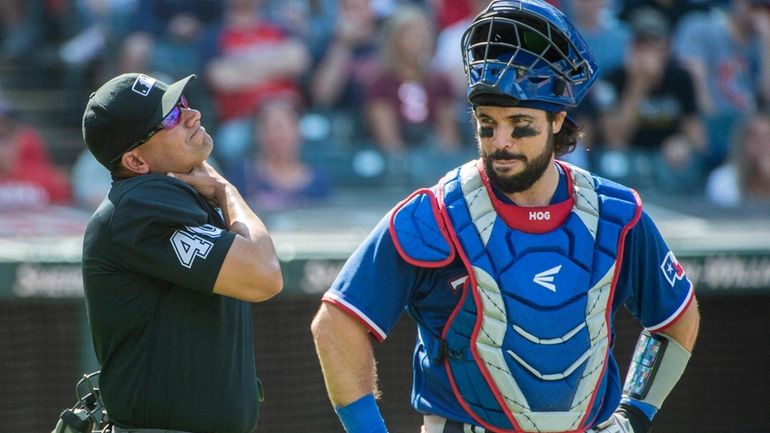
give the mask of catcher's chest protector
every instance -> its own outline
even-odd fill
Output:
[[[445,366],[458,401],[480,425],[494,432],[582,432],[595,416],[604,393],[605,368],[610,342],[610,310],[626,232],[638,219],[642,207],[633,191],[594,177],[584,170],[561,163],[569,181],[570,200],[536,210],[518,208],[519,215],[508,215],[492,197],[479,162],[473,161],[449,173],[439,187],[439,214],[455,252],[460,255],[468,271],[470,282],[443,330],[442,337],[448,349]],[[403,248],[399,248],[402,254],[423,249],[399,235]],[[522,219],[545,220],[545,225],[532,225]]]

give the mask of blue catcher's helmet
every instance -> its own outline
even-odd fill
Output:
[[[462,47],[465,72],[469,82],[468,99],[474,105],[520,106],[555,111],[577,106],[593,84],[597,77],[598,65],[583,38],[560,11],[546,2],[539,0],[493,0],[485,10],[478,14],[463,35]]]

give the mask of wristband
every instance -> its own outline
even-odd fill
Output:
[[[651,405],[629,397],[625,396],[621,399],[621,406],[633,406],[639,411],[644,414],[647,419],[651,421],[655,416],[658,410],[658,409]]]
[[[634,433],[649,433],[651,426],[651,418],[647,417],[645,413],[636,405],[630,403],[622,402],[616,412],[622,414],[628,420],[632,427]]]
[[[651,334],[647,330],[643,330],[637,343],[623,389],[623,397],[637,400],[659,409],[682,375],[690,358],[690,353],[674,339],[664,334]]]
[[[376,402],[374,396],[370,393],[351,403],[344,407],[336,406],[334,409],[344,428],[347,433],[387,433],[387,429]]]

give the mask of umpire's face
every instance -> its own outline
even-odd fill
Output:
[[[155,173],[164,174],[170,172],[187,173],[208,158],[213,148],[213,140],[201,124],[201,113],[197,110],[190,108],[181,108],[181,118],[178,124],[170,129],[163,129],[156,133],[146,142],[131,151],[136,153],[136,157],[140,158],[145,162],[148,173]]]

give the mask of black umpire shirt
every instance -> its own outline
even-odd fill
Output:
[[[92,216],[85,234],[83,252],[83,271],[87,310],[97,357],[101,365],[100,388],[110,419],[122,427],[171,429],[200,433],[250,433],[256,428],[261,390],[255,367],[251,308],[249,303],[211,293],[217,276],[235,235],[223,229],[224,223],[219,213],[189,185],[167,176],[151,174],[115,181],[107,198]]]

